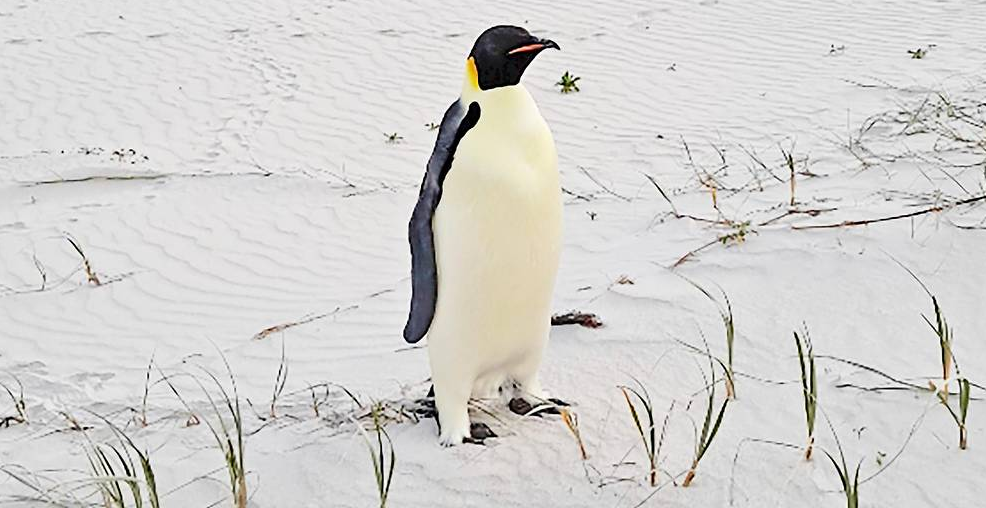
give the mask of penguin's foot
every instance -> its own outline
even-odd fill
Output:
[[[464,443],[484,445],[486,439],[499,437],[485,423],[478,422],[470,424],[470,436],[463,439]]]
[[[537,406],[533,405],[525,399],[518,397],[509,401],[508,406],[513,413],[523,416],[537,416],[542,417],[546,414],[551,414],[555,415],[560,414],[560,407],[567,407],[571,405],[557,398],[549,398],[543,403],[538,404]]]
[[[438,413],[435,401],[434,386],[432,385],[426,397],[414,401],[414,405],[411,409],[412,412],[423,418],[438,418]]]
[[[474,440],[473,435],[473,426],[469,424],[468,420],[459,424],[449,424],[443,425],[440,418],[438,422],[439,428],[439,442],[441,446],[446,447],[456,446],[465,443],[471,443],[476,442],[481,444],[483,439]],[[481,431],[477,431],[477,435],[482,435]]]

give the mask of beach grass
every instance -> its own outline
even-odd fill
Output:
[[[815,438],[814,434],[817,405],[817,389],[815,359],[812,343],[806,327],[802,336],[795,330],[794,337],[797,346],[805,411],[807,431],[807,443],[804,456],[804,460],[811,460]]]

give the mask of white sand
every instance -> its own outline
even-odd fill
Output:
[[[23,381],[30,423],[0,429],[0,467],[38,473],[42,486],[85,477],[84,437],[60,413],[92,426],[93,440],[107,439],[103,414],[151,451],[165,507],[205,507],[227,496],[221,456],[204,425],[185,428],[186,413],[165,384],[150,387],[147,428],[133,425],[151,355],[166,373],[195,372],[183,359],[222,374],[217,347],[230,359],[244,402],[251,507],[375,506],[375,483],[363,440],[346,419],[354,408],[337,388],[315,418],[306,386],[337,382],[367,401],[420,397],[428,387],[425,351],[405,349],[400,336],[409,295],[406,223],[435,133],[427,129],[459,91],[461,62],[477,34],[492,23],[518,23],[559,42],[564,51],[542,55],[524,78],[555,133],[567,197],[565,245],[555,308],[596,312],[605,328],[554,328],[541,378],[551,393],[575,403],[590,460],[581,462],[574,439],[557,419],[518,419],[499,406],[490,424],[502,437],[483,447],[439,448],[433,420],[389,426],[398,457],[390,506],[635,506],[650,495],[642,449],[617,386],[639,378],[652,393],[660,422],[674,399],[660,469],[679,476],[691,462],[693,418],[702,424],[704,360],[676,342],[700,344],[703,333],[716,356],[726,354],[716,308],[678,275],[728,292],[736,318],[735,366],[738,392],[691,488],[666,485],[647,502],[652,506],[843,506],[838,478],[820,450],[808,464],[798,451],[749,441],[756,438],[803,445],[805,433],[793,332],[807,322],[818,354],[843,357],[920,384],[940,374],[938,341],[920,315],[932,315],[931,300],[891,256],[913,270],[937,295],[955,332],[955,353],[965,377],[986,381],[985,230],[982,205],[865,226],[802,231],[790,227],[890,216],[984,193],[983,147],[954,150],[931,134],[899,136],[906,123],[880,123],[866,132],[852,155],[846,144],[869,116],[937,102],[934,90],[964,101],[982,101],[986,71],[986,3],[970,1],[662,2],[514,1],[452,6],[433,1],[409,3],[312,1],[164,2],[2,0],[0,15],[0,381]],[[861,477],[870,477],[903,448],[893,465],[861,486],[861,506],[982,506],[986,434],[981,401],[969,409],[969,450],[958,451],[956,425],[930,392],[865,392],[840,385],[888,386],[892,383],[848,365],[819,358],[820,403],[842,441],[850,466],[862,459]],[[726,155],[717,195],[722,217],[754,224],[744,244],[712,245],[671,272],[676,259],[732,229],[674,216],[644,174],[655,177],[682,213],[716,220],[709,193],[695,177],[723,166],[717,148]],[[799,215],[756,226],[785,212],[790,192],[779,146],[793,150],[798,174],[798,209],[835,209],[813,217]],[[284,343],[290,372],[276,422],[264,424],[245,403],[266,414]],[[0,472],[0,500],[12,507],[32,491]],[[89,285],[66,234],[74,235],[105,285]],[[582,77],[580,94],[562,95],[552,85],[566,69]],[[334,314],[252,340],[262,329],[338,310]],[[832,434],[819,418],[818,446],[837,454]],[[187,378],[176,382],[196,407],[204,399]],[[912,59],[906,51],[931,45],[925,59]],[[0,418],[14,410],[0,390]],[[48,275],[44,291],[35,258]]]

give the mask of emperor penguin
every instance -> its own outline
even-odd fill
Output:
[[[406,341],[415,344],[426,335],[441,444],[447,447],[495,435],[484,424],[471,425],[467,408],[470,397],[489,398],[507,387],[536,400],[545,397],[537,374],[550,331],[551,301],[559,260],[562,224],[562,201],[553,136],[530,93],[519,83],[524,71],[544,49],[561,49],[551,40],[540,38],[517,26],[494,26],[479,35],[466,60],[461,95],[445,112],[409,224],[409,240],[412,259],[412,293],[409,316],[403,334]]]

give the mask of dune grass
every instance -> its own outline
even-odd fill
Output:
[[[949,394],[940,390],[937,393],[940,403],[946,408],[958,427],[959,433],[959,448],[966,451],[968,444],[968,435],[966,422],[968,413],[971,385],[967,378],[960,377],[957,381],[959,388],[959,392],[958,396],[959,400],[958,411],[956,411],[949,402]]]
[[[727,353],[725,362],[719,361],[725,372],[725,381],[726,395],[728,399],[735,399],[736,397],[734,372],[733,368],[735,333],[735,322],[731,305],[728,295],[720,287],[719,290],[723,297],[724,305],[719,302],[708,290],[689,279],[682,277],[688,282],[697,289],[711,301],[716,306],[723,324]]]
[[[921,314],[924,320],[933,331],[938,340],[942,374],[941,386],[936,387],[934,383],[929,381],[929,388],[936,392],[940,403],[946,408],[956,424],[959,432],[959,446],[961,450],[967,449],[968,442],[967,421],[971,387],[970,381],[966,378],[962,377],[953,350],[953,330],[948,323],[938,299],[914,272],[895,259],[897,263],[909,273],[931,299],[934,312],[934,322],[928,316]],[[959,403],[958,411],[953,408],[949,401],[952,394],[949,385],[953,377],[957,379]]]
[[[109,426],[118,442],[95,443],[87,438],[88,443],[84,449],[90,468],[91,479],[95,486],[105,508],[143,508],[145,499],[151,508],[161,508],[154,471],[150,461],[149,453],[142,451],[124,432],[104,418],[100,417]]]
[[[949,327],[937,298],[929,293],[932,300],[935,315],[935,319],[934,323],[926,316],[922,314],[922,317],[925,321],[934,331],[939,340],[941,359],[943,385],[940,390],[947,390],[947,385],[951,375],[953,359],[952,346],[952,331]]]
[[[727,395],[713,420],[715,409],[715,387],[718,382],[715,373],[715,366],[712,356],[708,353],[711,381],[706,386],[707,400],[706,409],[701,433],[696,432],[695,447],[692,463],[682,484],[683,487],[688,487],[694,480],[698,466],[713,442],[721,425],[727,405],[731,399]]]
[[[285,342],[282,340],[281,356],[278,370],[276,376],[269,411],[269,415],[272,419],[277,417],[276,412],[276,405],[279,398],[283,392],[286,385],[288,374],[288,364],[286,360]]]
[[[370,414],[374,436],[369,435],[363,425],[357,422],[357,428],[364,438],[371,458],[378,495],[379,503],[379,508],[386,507],[396,464],[396,453],[391,439],[384,426],[384,409],[382,403],[375,403],[371,408]]]
[[[807,443],[804,456],[804,460],[811,460],[815,438],[814,433],[817,404],[817,390],[815,360],[812,343],[806,327],[802,338],[795,330],[794,337],[797,346],[800,368],[802,388],[807,429]]]
[[[24,396],[24,390],[23,385],[18,378],[12,376],[17,386],[17,394],[5,383],[0,380],[0,386],[7,394],[13,405],[14,414],[6,416],[0,416],[0,427],[9,427],[11,423],[17,423],[21,424],[28,423],[28,417],[27,408]]]
[[[835,440],[839,458],[838,462],[831,453],[823,449],[823,451],[830,461],[839,476],[841,485],[846,499],[847,508],[859,508],[859,477],[862,461],[858,462],[853,473],[847,464],[842,445],[838,435],[835,430],[830,420],[826,417],[826,421]]]
[[[205,395],[217,423],[213,423],[211,419],[204,416],[199,417],[168,377],[161,373],[164,380],[178,399],[191,415],[190,421],[204,421],[223,455],[225,468],[229,477],[229,485],[234,508],[246,508],[248,495],[246,480],[244,431],[237,385],[233,372],[225,356],[220,354],[228,376],[231,388],[229,391],[213,373],[203,367],[199,368],[219,391],[220,398],[215,398],[204,382],[196,376],[189,374]],[[232,419],[232,424],[227,423],[227,418]]]
[[[647,456],[649,466],[648,479],[651,487],[656,487],[658,480],[658,469],[657,464],[664,438],[669,412],[664,421],[660,437],[657,437],[654,413],[654,406],[648,390],[637,380],[633,379],[637,387],[623,386],[619,387],[627,404],[631,418],[643,444],[643,448]],[[641,414],[645,415],[647,420],[646,425],[641,421]]]
[[[942,372],[942,384],[937,391],[937,395],[942,405],[946,408],[956,424],[959,432],[959,446],[961,450],[967,449],[968,435],[966,423],[970,396],[971,385],[968,379],[961,376],[952,349],[953,339],[952,330],[945,319],[943,311],[935,295],[930,294],[935,314],[935,319],[933,323],[927,316],[922,315],[927,324],[932,328],[938,338],[941,358]],[[953,408],[949,401],[951,394],[949,386],[953,369],[957,378],[959,403],[958,411]]]

